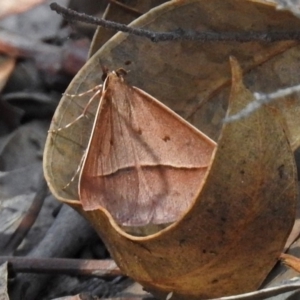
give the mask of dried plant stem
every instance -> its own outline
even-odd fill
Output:
[[[37,193],[34,198],[32,203],[26,214],[24,216],[21,222],[5,246],[4,255],[10,253],[17,249],[17,248],[25,237],[35,222],[39,214],[44,202],[48,192],[48,187],[46,182],[43,176],[41,175],[39,186]]]
[[[288,283],[280,285],[273,287],[271,287],[256,291],[232,296],[217,298],[209,299],[212,300],[261,300],[273,297],[277,299],[275,296],[283,294],[289,292],[299,290],[300,286],[300,282],[298,281],[293,282],[291,279]],[[286,298],[279,298],[282,299],[288,299]]]
[[[116,265],[114,261],[110,259],[104,260],[91,260],[59,258],[40,258],[18,257],[12,257],[0,256],[0,264],[8,262],[13,271],[17,273],[36,273],[68,275],[82,276],[105,277],[109,277],[118,276],[122,275],[121,271]]]
[[[27,258],[36,258],[40,257],[44,258],[59,257],[73,257],[85,244],[93,239],[99,239],[88,223],[71,208],[67,206],[63,206],[51,227],[50,227],[42,241],[28,254]],[[28,300],[37,299],[39,293],[49,282],[50,275],[38,274],[19,274],[15,280],[10,295],[10,300]],[[24,292],[24,286],[29,287]]]
[[[104,27],[105,28],[111,29],[147,38],[155,42],[182,40],[192,40],[206,42],[220,42],[229,41],[244,42],[257,41],[270,42],[286,40],[300,40],[300,31],[286,32],[287,31],[265,32],[225,32],[220,33],[214,32],[205,32],[187,31],[180,29],[175,30],[171,32],[154,32],[146,29],[130,27],[126,25],[98,18],[82,13],[77,12],[63,7],[55,3],[50,4],[50,8],[55,11],[66,19],[74,21],[79,21]]]
[[[267,104],[277,99],[285,97],[300,91],[300,85],[295,85],[297,86],[289,87],[284,89],[280,89],[274,92],[268,94],[262,93],[254,93],[255,100],[247,105],[247,106],[236,114],[228,117],[224,119],[224,123],[228,123],[230,122],[237,121],[248,116],[255,111],[261,107],[262,105]]]

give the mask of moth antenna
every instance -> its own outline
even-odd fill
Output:
[[[98,85],[97,88],[98,89],[96,93],[90,98],[83,111],[79,116],[69,123],[64,126],[60,127],[56,129],[49,130],[48,132],[51,133],[56,133],[60,131],[68,128],[84,117],[87,117],[87,113],[88,109],[91,104],[95,99],[98,95],[102,93],[102,85]],[[80,97],[87,93],[87,92],[77,95]],[[90,92],[91,90],[87,91]]]
[[[73,94],[63,93],[63,96],[70,97],[70,98],[81,97],[93,92],[95,92],[101,90],[102,86],[102,84],[100,84],[93,87],[93,88],[86,91],[82,93],[77,94]]]
[[[123,77],[125,76],[130,72],[122,68],[120,68],[115,71],[118,77]]]
[[[62,189],[63,190],[64,190],[69,187],[72,182],[74,182],[75,179],[79,173],[82,167],[86,154],[86,150],[85,150],[83,155],[82,156],[79,164],[75,172],[75,173],[71,179]]]
[[[60,131],[68,128],[78,121],[85,116],[83,113],[81,114],[75,119],[73,121],[62,127],[60,127],[56,129],[48,130],[48,133],[56,133]]]

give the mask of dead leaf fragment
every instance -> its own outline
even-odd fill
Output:
[[[45,0],[21,0],[23,1],[15,0],[12,0],[8,1],[1,1],[0,12],[0,19],[12,14],[17,14],[28,10],[32,8],[37,5],[41,4],[42,3],[47,1]]]
[[[287,254],[283,253],[280,256],[280,260],[286,265],[291,268],[295,270],[295,271],[300,273],[300,259],[292,255]]]
[[[100,62],[111,70],[115,70],[122,67],[130,69],[127,79],[130,84],[138,87],[164,103],[186,119],[214,140],[218,138],[226,111],[230,89],[231,73],[227,58],[234,53],[243,68],[245,81],[249,89],[254,92],[269,92],[296,84],[300,82],[299,70],[300,66],[298,41],[286,41],[270,43],[256,42],[243,43],[233,42],[223,43],[215,42],[205,43],[194,41],[170,41],[162,43],[155,43],[139,37],[122,33],[118,33],[107,42],[87,63],[68,90],[72,94],[77,94],[91,88],[99,83]],[[275,31],[296,31],[300,26],[300,20],[287,11],[277,11],[274,5],[259,1],[245,1],[241,2],[237,0],[215,0],[211,1],[195,0],[185,0],[183,1],[170,1],[155,8],[133,22],[131,26],[162,32],[170,31],[180,28],[188,30],[211,31],[223,32],[229,31],[245,32],[251,30],[263,32]],[[82,97],[78,105],[83,106],[89,97]],[[217,14],[214,7],[218,7]]]
[[[11,57],[0,56],[0,90],[1,92],[4,87],[15,66],[15,59]]]
[[[192,207],[180,221],[152,236],[140,238],[127,235],[118,227],[105,210],[83,211],[78,200],[68,200],[60,198],[83,214],[94,226],[105,242],[116,262],[123,272],[137,281],[156,296],[162,299],[170,292],[174,292],[173,299],[192,299],[217,297],[247,292],[257,289],[276,262],[294,222],[296,196],[297,192],[295,167],[292,151],[284,131],[273,113],[266,108],[262,108],[244,121],[224,125],[212,165],[201,191]],[[253,95],[242,85],[242,74],[236,62],[232,59],[233,83],[230,99],[231,106],[230,113],[233,114],[253,99]],[[58,162],[53,156],[63,140],[68,140],[67,136],[63,139],[58,135],[47,139],[44,164],[46,177],[53,192],[59,197],[61,189],[51,175],[53,164]]]
[[[0,100],[0,136],[5,132],[9,131],[9,130],[13,129],[19,124],[22,113],[20,110],[10,105],[1,99]],[[0,57],[0,92],[2,91],[6,84],[11,74],[15,67],[15,59],[11,57],[1,56]]]
[[[77,75],[67,91],[70,94],[78,94],[86,91],[101,83],[99,73],[101,69],[100,62],[111,70],[126,67],[128,61],[132,62],[126,79],[131,85],[136,86],[158,99],[182,116],[186,118],[195,126],[214,140],[218,138],[227,107],[231,77],[231,73],[228,61],[228,56],[234,53],[243,67],[245,79],[248,87],[255,91],[262,91],[290,85],[291,79],[300,82],[299,70],[297,55],[299,42],[293,41],[276,42],[271,44],[254,42],[246,43],[205,43],[180,41],[176,42],[154,43],[138,37],[126,34],[118,33],[90,59]],[[225,2],[221,0],[208,1],[198,0],[170,1],[152,10],[138,19],[131,25],[158,31],[169,31],[179,27],[184,28],[190,27],[223,32],[225,27],[238,31],[247,31],[249,27],[256,31],[279,30],[291,31],[300,27],[300,20],[287,12],[279,12],[271,5],[266,5],[260,2],[244,1],[242,6],[238,0],[229,0]],[[69,143],[68,147],[56,149],[57,169],[50,170],[56,174],[57,182],[62,182],[66,177],[71,178],[75,174],[88,142],[96,109],[96,103],[89,108],[88,119],[74,125],[71,130],[79,136]],[[63,126],[82,113],[83,109],[90,98],[90,94],[77,98],[72,99],[64,97],[61,102],[61,112],[54,120],[58,126]],[[68,199],[77,199],[77,192],[73,194],[78,184],[76,179],[69,190],[59,192],[62,197]],[[66,139],[63,134],[57,137],[58,146]],[[294,70],[290,73],[286,72],[281,76],[282,70],[290,69],[292,64]],[[60,168],[69,157],[68,168]],[[219,7],[217,15],[214,7]],[[184,19],[185,14],[190,17]],[[277,64],[278,58],[282,61]]]
[[[152,8],[157,6],[169,0],[162,0],[134,1],[115,1],[120,3],[119,6],[116,2],[111,1],[107,7],[102,17],[107,20],[117,22],[117,23],[128,24],[134,20],[141,15],[145,13]],[[106,29],[102,27],[98,27],[93,38],[90,49],[89,56],[90,57],[104,45],[113,35],[117,33],[115,30]],[[125,4],[125,7],[132,9],[127,9],[121,4]],[[131,62],[129,61],[126,63],[130,64]]]

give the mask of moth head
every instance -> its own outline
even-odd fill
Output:
[[[118,77],[122,77],[122,78],[126,76],[127,75],[129,71],[124,70],[126,69],[120,68],[115,71],[115,72]]]
[[[108,67],[104,66],[101,66],[102,70],[102,80],[103,82],[107,81],[107,84],[109,79],[110,78],[108,78],[110,74],[114,74],[115,75],[123,81],[123,78],[127,75],[129,71],[124,70],[126,69],[120,68],[115,71],[109,72],[109,71]]]

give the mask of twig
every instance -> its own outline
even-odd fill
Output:
[[[254,93],[255,100],[247,105],[247,106],[236,114],[228,117],[224,119],[223,123],[227,123],[239,120],[248,116],[255,111],[261,107],[262,105],[267,104],[277,99],[282,98],[300,91],[300,85],[295,85],[297,86],[289,87],[284,89],[280,89],[272,93],[267,94],[265,93]]]
[[[42,241],[28,254],[27,258],[36,258],[40,257],[45,258],[49,258],[53,257],[57,258],[62,257],[71,257],[77,254],[82,247],[87,243],[99,239],[87,221],[80,217],[78,213],[68,206],[63,206],[51,227],[50,227]],[[12,300],[28,300],[37,299],[39,293],[49,282],[50,275],[36,274],[18,274],[11,289],[10,298]],[[28,289],[24,290],[25,286]]]
[[[38,190],[34,198],[30,207],[24,216],[22,220],[17,228],[10,238],[5,246],[4,255],[10,253],[17,249],[17,248],[25,237],[32,226],[35,222],[39,214],[44,202],[46,196],[48,192],[48,186],[42,174],[39,185]]]
[[[62,47],[52,45],[44,43],[35,39],[19,35],[20,34],[9,32],[4,30],[0,30],[0,52],[6,54],[7,56],[19,58],[30,58],[35,61],[38,69],[44,72],[53,74],[55,72],[60,72],[62,71],[72,75],[76,74],[85,62],[86,61],[87,47],[84,42],[80,43],[80,41],[75,41],[76,47],[71,43],[62,48]],[[72,64],[69,63],[68,57],[72,57]]]
[[[273,287],[271,287],[256,291],[238,295],[211,299],[212,300],[263,300],[272,297],[283,294],[289,292],[295,291],[300,289],[300,282],[298,281],[297,280],[294,284],[292,278],[288,283],[280,285]],[[287,298],[280,298],[283,299],[289,299]]]
[[[179,29],[169,32],[155,32],[139,28],[135,28],[122,24],[98,18],[82,13],[77,12],[73,10],[65,8],[55,3],[51,3],[50,8],[55,11],[66,19],[74,21],[79,21],[104,27],[105,28],[111,29],[139,36],[145,37],[155,42],[185,40],[192,40],[206,42],[222,42],[227,41],[244,42],[257,41],[270,42],[286,40],[300,40],[300,31],[286,32],[287,31],[267,32],[256,32],[252,31],[242,32],[224,32],[220,33],[212,32],[197,32],[191,30],[187,31]]]
[[[34,273],[69,275],[82,276],[105,277],[111,277],[118,276],[122,275],[122,273],[113,260],[109,259],[105,260],[96,260],[78,259],[56,258],[39,258],[17,257],[12,257],[0,256],[0,265],[3,263],[8,262],[10,267],[14,272],[19,273]]]

